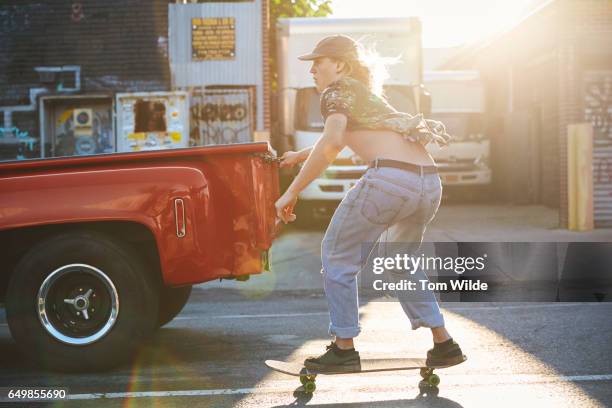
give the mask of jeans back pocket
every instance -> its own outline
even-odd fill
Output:
[[[373,178],[366,178],[363,193],[363,197],[360,209],[361,215],[371,223],[379,225],[387,225],[393,222],[407,201],[419,195],[413,191],[380,178]]]

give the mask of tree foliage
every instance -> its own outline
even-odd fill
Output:
[[[276,125],[278,122],[277,113],[278,115],[277,102],[277,77],[276,26],[278,18],[291,17],[325,17],[332,13],[331,4],[332,0],[269,0],[270,34],[270,50],[269,67],[271,87],[271,116],[273,129],[272,131],[274,135],[278,129]]]
[[[273,23],[280,17],[323,17],[331,14],[331,0],[270,0],[270,11],[271,23]]]
[[[332,0],[269,0],[270,10],[269,9],[270,16],[270,68],[272,87],[273,93],[276,89],[277,68],[276,63],[277,59],[276,54],[276,23],[279,18],[288,17],[325,17],[332,13],[331,4]]]

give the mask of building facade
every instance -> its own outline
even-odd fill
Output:
[[[35,2],[9,0],[0,4],[0,160],[117,152],[150,149],[186,147],[195,145],[252,141],[258,131],[265,134],[270,128],[268,53],[268,0],[225,1],[201,1],[197,4],[165,0],[122,0],[65,2],[58,0],[43,0]]]
[[[559,208],[560,226],[564,228],[568,225],[567,160],[567,125],[583,122],[592,122],[594,133],[593,151],[594,217],[596,226],[612,226],[612,2],[597,0],[550,0],[539,3],[539,7],[508,31],[488,42],[462,51],[443,65],[445,69],[478,68],[487,83],[488,125],[495,136],[492,145],[493,182],[497,195],[510,202],[542,204]]]
[[[7,1],[0,6],[2,17],[0,55],[0,105],[3,134],[0,135],[0,151],[3,159],[11,159],[21,154],[26,157],[37,157],[41,155],[40,134],[41,130],[39,104],[41,95],[73,96],[90,97],[87,102],[92,107],[93,115],[100,127],[100,133],[112,137],[112,97],[117,92],[170,90],[170,72],[167,58],[168,2],[159,0],[147,1],[135,1],[112,0],[101,2],[65,2],[57,0],[44,0],[36,2]],[[45,147],[49,157],[51,146],[48,142]],[[30,143],[20,143],[23,139]]]

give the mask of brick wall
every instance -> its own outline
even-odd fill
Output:
[[[270,67],[268,62],[270,57],[270,29],[269,6],[269,0],[262,0],[262,36],[263,42],[262,46],[263,58],[263,120],[263,126],[264,130],[271,131],[271,114],[270,97],[271,90],[270,71]]]
[[[612,70],[612,2],[597,0],[563,0],[563,11],[564,29],[559,38],[560,49],[559,62],[563,68],[559,70],[561,76],[559,83],[559,141],[560,149],[559,153],[560,209],[560,226],[566,229],[568,221],[567,172],[567,126],[572,123],[585,121],[584,96],[584,79],[585,73],[592,69],[603,69]]]
[[[102,91],[111,93],[121,91],[154,91],[171,89],[167,49],[168,21],[167,14],[168,0],[93,0],[81,1],[45,0],[30,2],[7,0],[0,3],[0,106],[8,106],[29,104],[29,89],[43,86],[34,68],[38,66],[53,66],[76,65],[81,67],[81,89],[83,93]],[[12,123],[33,135],[38,133],[32,124],[36,122],[36,112],[29,112]],[[58,83],[46,86],[53,92]]]
[[[61,0],[46,0],[25,6],[19,1],[9,1],[0,6],[0,13],[3,22],[0,31],[3,40],[0,50],[0,103],[4,105],[27,100],[27,88],[38,84],[38,76],[32,69],[36,66],[81,65],[82,85],[85,91],[94,90],[152,90],[169,89],[169,67],[164,51],[164,40],[167,36],[167,1],[155,0],[117,0],[69,2]]]

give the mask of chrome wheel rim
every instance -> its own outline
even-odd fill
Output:
[[[109,333],[116,322],[119,311],[119,298],[118,293],[113,283],[107,275],[98,268],[85,264],[71,264],[60,267],[47,276],[39,288],[37,299],[38,317],[42,325],[51,336],[60,342],[71,345],[86,345],[96,342]]]

